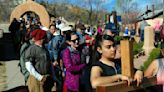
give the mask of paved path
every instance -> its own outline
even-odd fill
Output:
[[[10,60],[12,61],[8,61],[6,62],[5,60],[6,66],[6,71],[7,79],[6,80],[7,86],[6,90],[9,89],[19,86],[26,84],[24,82],[24,78],[19,69],[18,64],[19,61],[17,60]],[[139,68],[144,62],[142,61],[146,60],[146,58],[148,57],[144,56],[137,59],[134,59],[134,64],[135,68]]]
[[[1,23],[0,25],[0,29],[3,29],[4,33],[9,33],[8,28],[9,27],[9,23]]]
[[[6,62],[6,68],[7,82],[7,89],[13,88],[21,85],[24,85],[24,80],[23,76],[20,72],[18,65],[19,60],[18,62],[18,60],[14,60]],[[142,56],[142,57],[135,59],[134,60],[134,64],[135,68],[139,68],[144,62],[146,60],[147,56]]]
[[[5,67],[5,63],[0,61],[0,92],[4,90],[5,88],[6,90],[6,72],[5,74],[6,70]]]
[[[16,57],[17,52],[13,52],[14,48],[13,50],[13,44],[11,42],[11,38],[9,34],[4,34],[4,38],[2,39],[0,39],[0,59],[3,59],[1,60],[0,61],[1,61],[5,62],[6,72],[7,79],[6,80],[7,85],[6,90],[22,85],[26,84],[24,82],[24,78],[22,74],[21,74],[18,66],[18,62],[20,61],[16,60],[12,60],[16,58],[17,60],[17,55]],[[148,56],[144,56],[137,59],[134,59],[134,65],[137,69],[138,68],[143,64],[147,57]]]
[[[4,63],[5,63],[6,72],[5,77],[6,75],[6,85],[7,85],[5,89],[6,90],[22,85],[26,84],[24,83],[24,79],[22,78],[24,78],[19,69],[18,64],[19,61],[17,60],[19,59],[18,56],[19,52],[17,52],[14,50],[14,46],[12,42],[11,34],[7,31],[8,27],[8,25],[7,24],[1,25],[3,24],[0,24],[0,28],[1,26],[3,30],[4,28],[4,33],[3,38],[0,38],[0,61]],[[3,73],[5,73],[4,71]]]
[[[18,64],[19,61],[17,60],[12,60],[4,63],[6,63],[6,71],[7,79],[6,80],[7,86],[6,90],[9,89],[22,85],[26,84],[24,82],[24,78],[19,69]]]

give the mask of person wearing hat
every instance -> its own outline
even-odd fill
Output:
[[[46,39],[46,32],[44,30],[38,29],[36,30],[35,30],[31,33],[34,39],[34,44],[29,47],[25,53],[25,65],[27,69],[30,74],[29,79],[28,77],[27,83],[29,90],[29,92],[51,92],[51,87],[52,89],[53,83],[51,76],[50,78],[51,72],[50,67],[51,63],[50,65],[50,59],[47,51],[44,47],[44,42]]]

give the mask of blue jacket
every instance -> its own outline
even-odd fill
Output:
[[[63,36],[59,35],[54,36],[49,42],[48,45],[48,49],[50,56],[51,60],[57,60],[59,55],[60,48],[62,43],[64,43],[64,39]]]

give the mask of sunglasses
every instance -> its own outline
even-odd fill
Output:
[[[77,39],[71,40],[73,43],[79,42],[79,38],[75,38]]]

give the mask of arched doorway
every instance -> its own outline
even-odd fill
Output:
[[[28,0],[26,3],[19,5],[12,11],[10,18],[10,22],[14,19],[12,18],[17,18],[18,19],[24,14],[27,12],[33,12],[37,15],[38,15],[43,26],[47,27],[48,28],[49,27],[49,23],[50,19],[48,14],[45,8],[41,5],[31,0]]]
[[[28,23],[26,24],[30,24],[27,22],[31,22],[30,21],[34,23],[32,24],[38,23],[36,22],[40,21],[40,17],[34,12],[28,11],[26,12],[22,15],[19,17],[26,19],[24,20]]]

